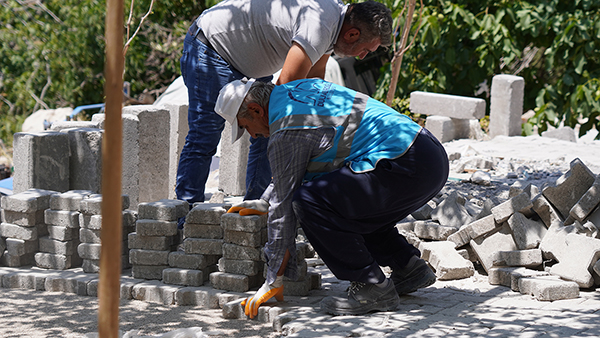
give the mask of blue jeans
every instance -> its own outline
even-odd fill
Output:
[[[221,133],[224,128],[225,120],[213,111],[220,89],[231,81],[243,78],[244,75],[232,67],[216,52],[188,33],[185,38],[184,43],[183,54],[180,60],[182,75],[188,91],[189,102],[188,115],[189,131],[180,158],[178,167],[175,191],[178,199],[186,201],[191,204],[204,201],[205,185],[209,174],[211,161],[221,137]],[[249,161],[247,172],[247,191],[252,191],[254,196],[258,193],[258,198],[269,183],[271,175],[270,168],[262,159],[266,157],[266,140],[259,140],[253,142],[250,148]]]

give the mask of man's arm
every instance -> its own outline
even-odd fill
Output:
[[[325,74],[325,69],[329,54],[323,55],[313,66],[309,57],[303,48],[295,42],[293,42],[292,46],[288,52],[280,75],[277,81],[277,85],[283,84],[300,79],[316,77],[323,79]]]

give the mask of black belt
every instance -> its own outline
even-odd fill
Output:
[[[211,44],[206,37],[203,32],[197,25],[195,21],[194,22],[189,29],[188,32],[190,34],[207,46],[211,49],[214,50],[213,46]]]

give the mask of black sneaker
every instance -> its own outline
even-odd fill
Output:
[[[379,287],[374,284],[368,284],[357,282],[352,282],[348,292],[348,298],[335,297],[331,296],[324,298],[321,302],[321,309],[330,314],[337,315],[360,315],[375,311],[390,311],[396,309],[400,301],[398,295],[395,290],[394,285],[390,280],[387,280],[387,286],[383,287]]]
[[[396,291],[398,295],[404,295],[434,284],[436,280],[436,275],[427,264],[424,260],[416,256],[412,256],[405,268],[401,269],[396,269],[392,271],[391,278],[395,286]]]

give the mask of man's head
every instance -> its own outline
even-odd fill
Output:
[[[253,79],[245,79],[232,81],[221,89],[216,103],[215,110],[222,117],[232,124],[232,143],[241,137],[245,129],[253,138],[269,136],[268,109],[269,101],[271,92],[275,85],[271,83],[258,82]]]
[[[350,4],[346,13],[340,34],[334,46],[334,53],[339,56],[354,56],[362,59],[370,52],[375,51],[380,45],[386,47],[391,45],[391,38],[393,21],[391,15],[391,11],[384,5],[378,2],[370,1]]]

